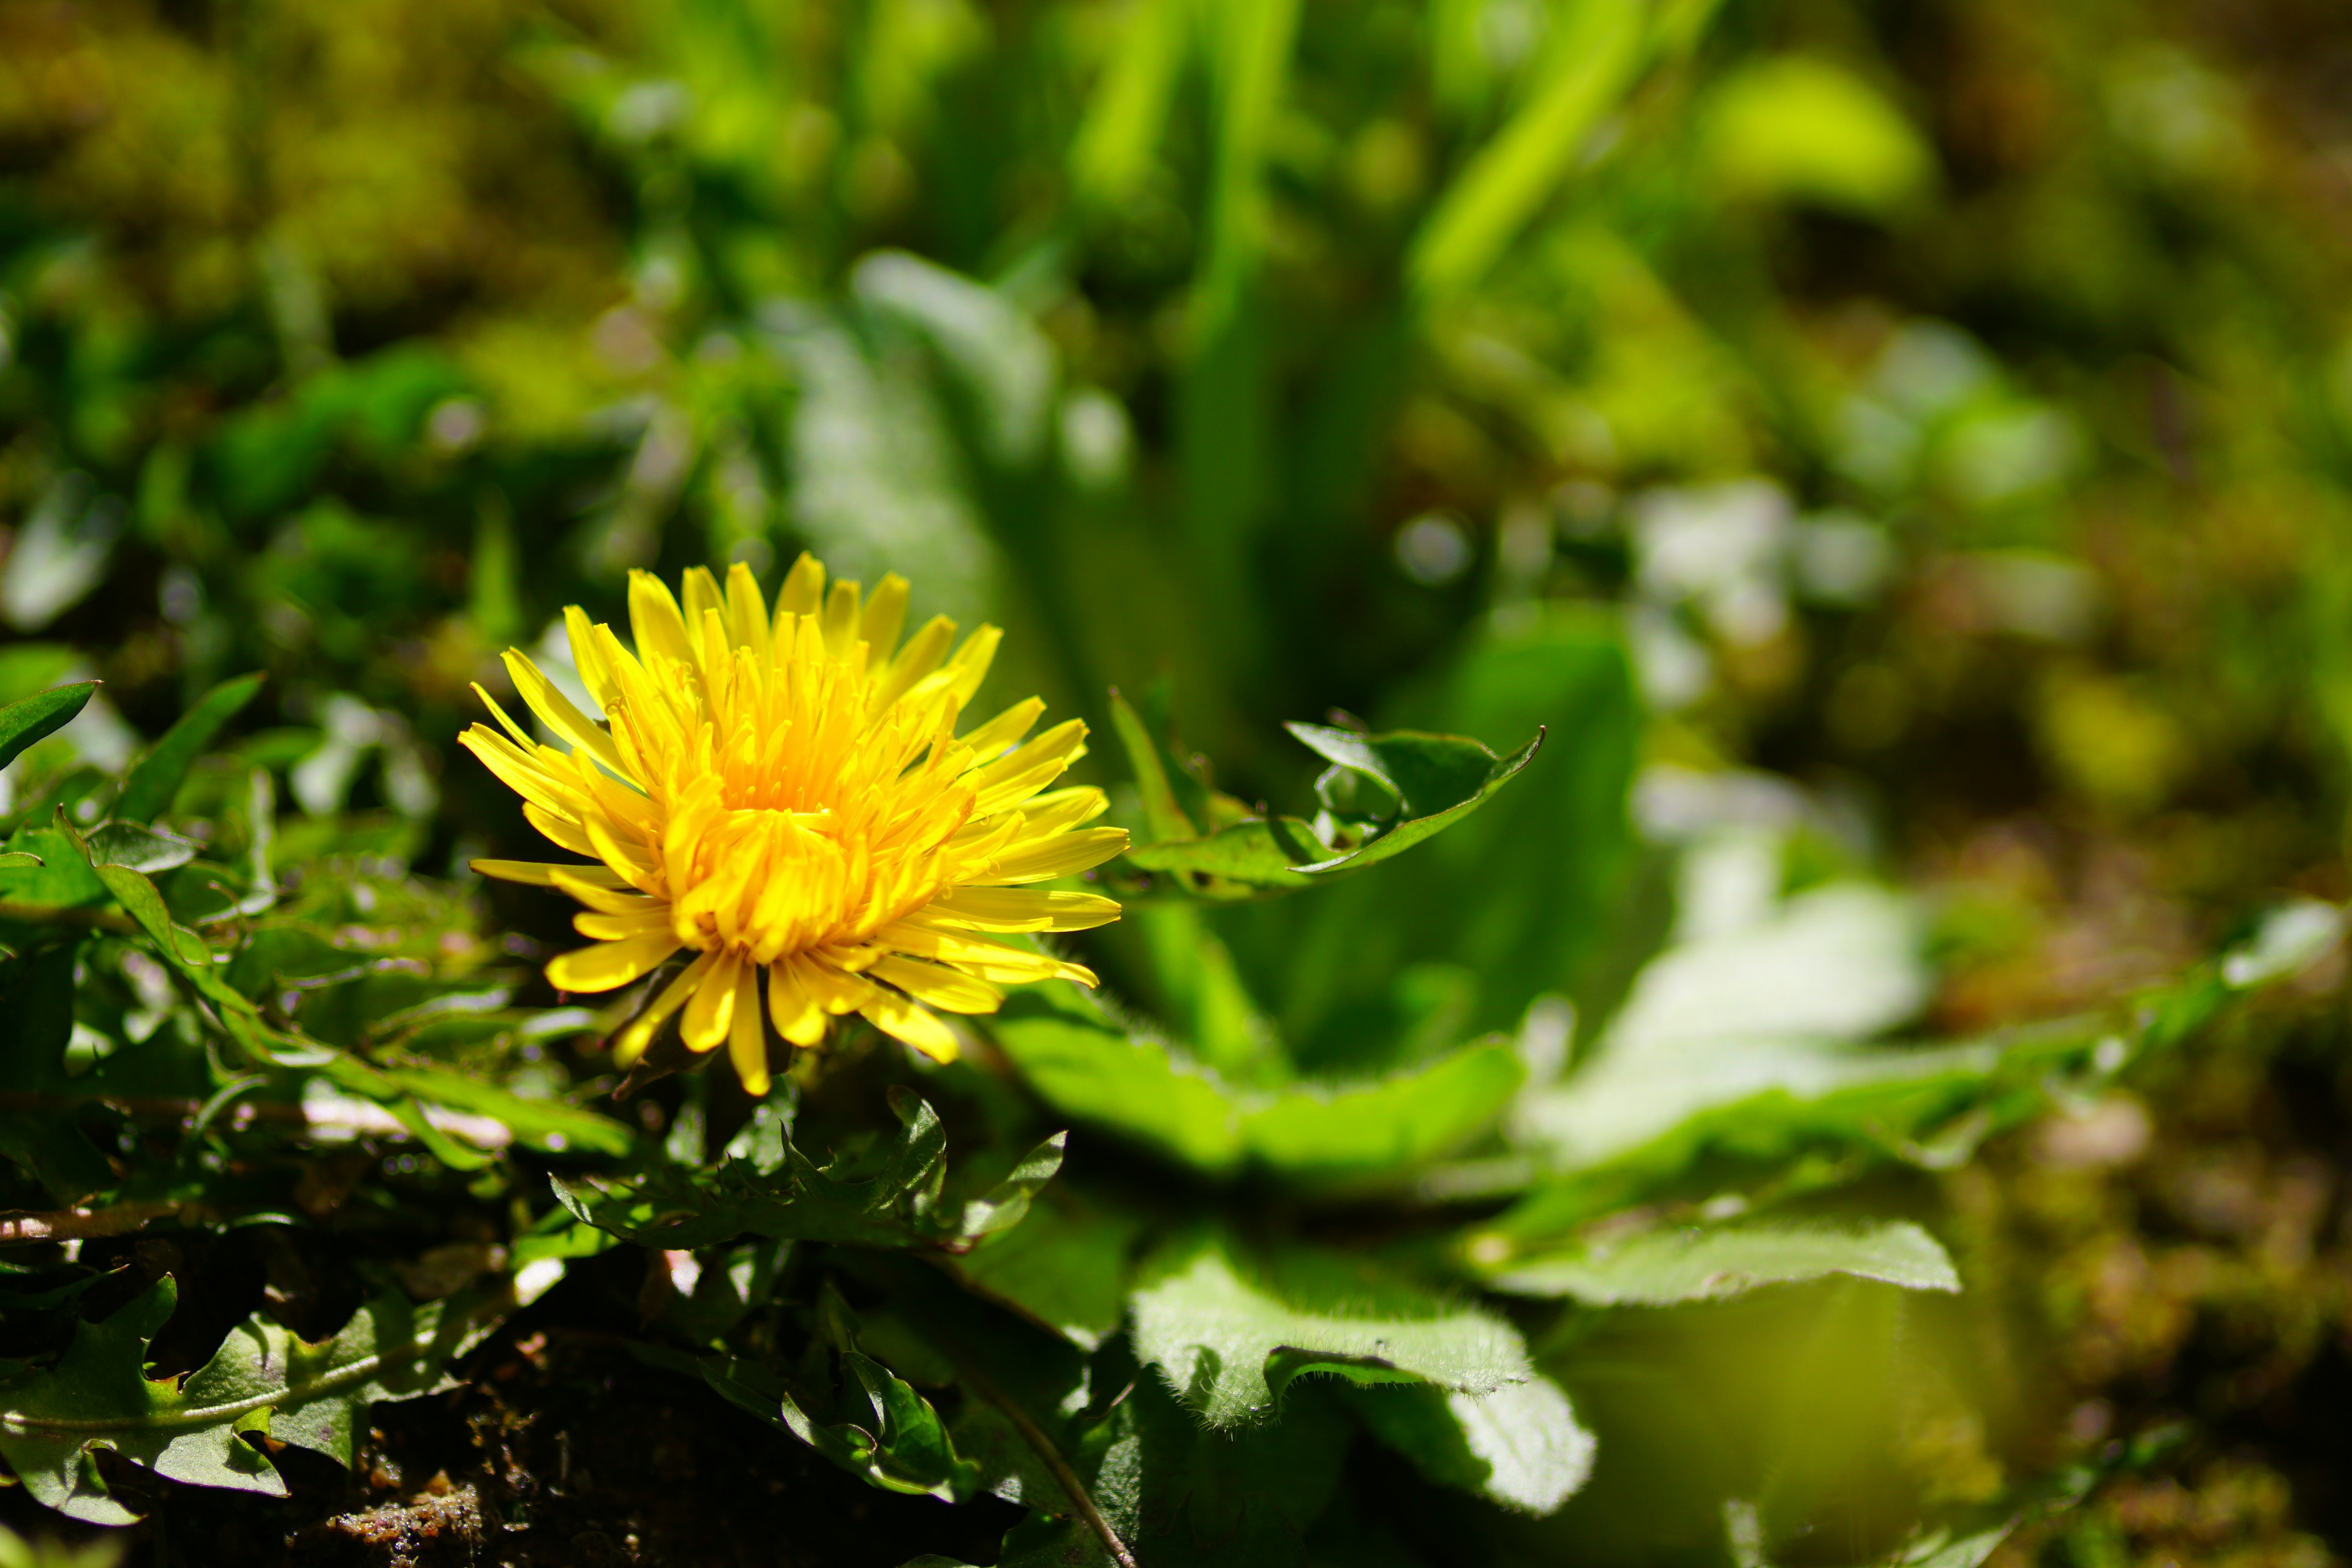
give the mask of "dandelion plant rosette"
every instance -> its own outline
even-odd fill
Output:
[[[604,721],[587,715],[523,654],[509,649],[503,661],[523,702],[568,749],[538,742],[477,685],[501,729],[475,724],[460,741],[523,799],[526,817],[548,839],[593,864],[475,860],[482,874],[559,889],[586,907],[573,923],[593,945],[555,957],[546,973],[565,992],[610,992],[686,959],[612,1042],[617,1065],[634,1067],[673,1015],[688,1048],[707,1054],[724,1043],[747,1089],[763,1094],[769,1082],[765,1018],[793,1045],[819,1044],[834,1017],[855,1013],[935,1059],[952,1059],[958,1039],[936,1013],[986,1014],[1002,1002],[1001,984],[1058,978],[1095,984],[1085,967],[982,934],[1079,931],[1117,919],[1119,905],[1098,894],[1032,886],[1098,866],[1126,847],[1124,830],[1086,826],[1108,807],[1097,787],[1049,788],[1084,752],[1085,724],[1073,719],[1024,742],[1045,705],[1027,698],[959,736],[956,728],[986,674],[1001,635],[984,625],[957,646],[954,622],[939,616],[900,642],[909,595],[905,579],[888,574],[868,596],[803,554],[787,576],[772,616],[751,571],[738,563],[724,585],[700,567],[684,576],[684,605],[651,574],[632,573],[628,598],[634,652],[575,605],[564,612],[574,665]]]

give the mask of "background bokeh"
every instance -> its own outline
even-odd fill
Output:
[[[1342,711],[1524,741],[1445,672],[1601,620],[1622,629],[1645,701],[1644,779],[1727,778],[1813,836],[1797,849],[1922,888],[1932,920],[1934,1026],[1964,1032],[2095,1003],[2181,966],[2288,892],[2341,899],[2352,650],[2352,21],[2322,0],[675,0],[660,5],[467,0],[19,0],[0,29],[0,701],[92,673],[104,693],[53,748],[111,769],[215,680],[254,668],[272,677],[241,745],[307,813],[379,808],[419,824],[420,866],[528,849],[512,799],[452,745],[508,645],[543,650],[566,603],[617,616],[625,570],[746,560],[771,580],[803,547],[847,575],[910,575],[918,605],[1011,628],[1001,681],[1108,727],[1108,692],[1156,687],[1233,794],[1299,810],[1313,770],[1278,722]],[[1788,1489],[1890,1462],[1960,1502],[2175,1415],[2187,1436],[2090,1509],[2008,1550],[2078,1561],[2322,1562],[2352,1547],[2341,1477],[2351,1259],[2339,1224],[2347,1118],[2339,1009],[2319,1008],[2167,1068],[2092,1115],[2015,1136],[1946,1184],[1980,1291],[1992,1414],[1922,1416],[1891,1460],[1825,1419],[1790,1449]],[[1423,932],[1415,983],[1484,1027],[1475,969]],[[1311,999],[1284,1021],[1308,1058],[1353,1016]],[[1607,992],[1608,932],[1562,937]],[[516,894],[500,920],[552,934],[556,912]],[[1248,910],[1221,919],[1245,975],[1257,944]],[[1425,901],[1416,919],[1475,927],[1479,910]],[[1506,914],[1547,900],[1549,884],[1496,894]]]

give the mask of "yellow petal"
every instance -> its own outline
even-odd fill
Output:
[[[730,636],[737,645],[750,649],[758,661],[764,665],[770,658],[772,644],[768,608],[755,576],[746,563],[738,561],[730,566],[726,587],[727,616]]]
[[[656,1031],[696,993],[709,974],[718,954],[705,952],[673,978],[636,1018],[614,1039],[613,1049],[615,1064],[625,1070],[634,1066],[648,1047]]]
[[[893,572],[881,578],[867,600],[862,615],[858,636],[868,644],[874,660],[888,660],[901,635],[909,598],[908,581]]]
[[[950,1012],[973,1014],[994,1012],[1003,1003],[1003,993],[996,986],[955,968],[893,954],[877,959],[867,973],[932,1005]]]
[[[845,658],[856,637],[861,605],[860,584],[855,581],[835,581],[828,592],[822,616],[822,629],[827,652],[835,658]]]
[[[596,993],[618,988],[652,972],[681,946],[670,931],[658,930],[558,955],[545,967],[549,980],[560,990],[577,993]]]
[[[811,553],[803,552],[793,564],[780,591],[776,607],[776,632],[780,637],[784,630],[783,616],[809,616],[819,610],[824,589],[825,569]]]
[[[628,600],[632,635],[639,660],[648,662],[657,658],[691,663],[692,654],[681,609],[667,586],[647,571],[631,571],[628,583]]]
[[[877,939],[900,952],[949,964],[987,982],[1019,984],[1060,978],[1092,987],[1099,982],[1091,971],[1033,949],[1013,948],[957,932],[902,920],[878,932]]]
[[[1000,885],[1045,880],[1085,870],[1115,858],[1126,849],[1129,837],[1126,829],[1110,827],[1080,829],[1022,847],[997,859],[987,874],[974,881]]]
[[[501,658],[522,700],[548,726],[551,731],[589,752],[597,761],[619,773],[628,772],[609,734],[585,714],[528,658],[518,650],[509,649]]]
[[[536,746],[536,741],[522,730],[478,681],[470,683],[470,689],[492,713],[500,726],[512,740],[527,752]]]
[[[573,664],[588,691],[600,709],[608,709],[619,693],[606,663],[593,627],[580,605],[566,606],[563,615]]]
[[[671,928],[671,912],[668,904],[640,899],[641,907],[624,912],[586,911],[574,916],[573,926],[582,935],[607,942],[619,942],[655,932],[668,932]]]
[[[826,1016],[798,980],[794,964],[781,961],[769,966],[769,1003],[771,1016],[780,1035],[796,1046],[812,1047],[823,1038],[827,1025]]]
[[[629,886],[615,873],[602,865],[541,863],[501,859],[481,858],[469,861],[469,868],[480,875],[507,881],[551,888],[562,886],[556,878],[563,876],[584,886],[616,890]]]
[[[688,570],[683,576],[683,618],[690,637],[702,626],[706,615],[717,612],[724,624],[726,608],[725,601],[715,577],[707,567],[697,566]],[[724,647],[706,645],[701,650],[706,666],[719,656]]]
[[[710,973],[688,1004],[680,1029],[681,1039],[688,1048],[698,1053],[709,1052],[722,1043],[730,1034],[736,1000],[738,977],[743,966],[739,955],[730,951],[721,952],[713,963]]]
[[[757,969],[750,964],[741,964],[739,971],[729,1043],[730,1058],[746,1091],[755,1097],[764,1096],[770,1087],[765,1033],[757,991]]]
[[[567,894],[593,910],[609,915],[628,915],[666,907],[666,900],[658,900],[625,884],[617,888],[567,874],[569,868],[556,868],[556,873],[549,885]],[[605,868],[597,868],[615,883],[620,880]]]
[[[982,763],[992,761],[1027,732],[1045,710],[1045,706],[1042,700],[1033,697],[1012,706],[985,723],[960,738],[961,743],[970,747]]]
[[[1002,629],[983,624],[958,649],[950,664],[954,678],[951,687],[960,703],[968,703],[984,680],[1003,636]]]
[[[599,854],[579,820],[562,813],[549,810],[528,799],[523,805],[523,816],[535,829],[560,847],[581,855],[593,857]]]
[[[813,1000],[826,1013],[836,1016],[861,1009],[878,990],[872,984],[825,961],[804,955],[794,963],[795,976]]]
[[[1118,901],[1099,894],[1079,891],[961,886],[939,896],[920,911],[924,919],[967,929],[998,932],[1067,931],[1097,928],[1119,919],[1122,910]]]
[[[961,1051],[955,1036],[937,1016],[898,994],[877,988],[873,997],[859,1010],[877,1026],[942,1064],[955,1060]]]
[[[877,711],[898,701],[921,681],[936,671],[953,642],[957,624],[944,616],[936,616],[915,633],[877,679],[873,706]]]

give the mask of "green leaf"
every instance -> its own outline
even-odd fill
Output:
[[[1866,80],[1828,60],[1784,54],[1748,62],[1716,83],[1697,119],[1700,158],[1716,187],[1734,197],[1808,204],[1864,218],[1887,217],[1913,205],[1935,183],[1934,153],[1926,141],[1896,107]]]
[[[217,685],[184,713],[152,749],[130,769],[111,816],[123,822],[146,823],[169,808],[190,768],[215,739],[224,725],[257,696],[265,678],[257,671]]]
[[[1165,838],[1129,848],[1127,862],[1167,879],[1173,890],[1213,900],[1246,900],[1317,885],[1338,875],[1368,869],[1432,837],[1475,811],[1528,765],[1544,742],[1542,731],[1509,755],[1499,756],[1476,741],[1450,736],[1407,733],[1334,740],[1346,732],[1293,724],[1290,731],[1339,763],[1392,787],[1391,772],[1412,780],[1417,794],[1405,795],[1407,814],[1373,836],[1348,826],[1322,837],[1313,824],[1290,816],[1253,817],[1201,837]],[[1324,826],[1336,825],[1327,811]],[[1147,763],[1137,762],[1139,777]]]
[[[1272,1415],[1289,1382],[1305,1375],[1328,1375],[1360,1384],[1420,1382],[1459,1392],[1483,1395],[1534,1375],[1517,1331],[1494,1314],[1390,1279],[1340,1257],[1294,1249],[1244,1261],[1219,1236],[1204,1235],[1173,1244],[1154,1259],[1130,1300],[1135,1349],[1211,1426],[1227,1427]]]
[[[64,824],[55,821],[48,826],[20,826],[6,842],[10,858],[0,865],[0,902],[37,910],[85,909],[105,903],[110,896]]]
[[[1163,1042],[1129,1036],[1074,986],[1049,984],[1015,992],[985,1026],[1034,1089],[1063,1114],[1108,1126],[1186,1163],[1212,1173],[1230,1172],[1241,1164],[1244,1148],[1236,1109],[1225,1084],[1205,1069],[1175,1058]]]
[[[900,1127],[861,1153],[843,1155],[820,1167],[794,1147],[786,1146],[782,1164],[764,1171],[751,1159],[732,1155],[707,1173],[695,1174],[666,1163],[633,1180],[551,1177],[556,1196],[578,1219],[642,1246],[690,1250],[747,1235],[885,1247],[961,1247],[969,1244],[963,1212],[949,1214],[940,1199],[945,1178],[944,1135],[937,1115],[925,1101],[898,1088],[889,1098]],[[983,1224],[998,1210],[982,1209],[977,1219]],[[1049,1144],[1057,1167],[1059,1146]]]
[[[1540,1515],[1552,1513],[1590,1479],[1596,1447],[1595,1437],[1578,1422],[1568,1397],[1552,1380],[1540,1375],[1479,1395],[1422,1385],[1375,1386],[1349,1391],[1349,1406],[1376,1436],[1409,1459],[1433,1481],[1482,1496],[1517,1510]]]
[[[145,873],[174,869],[194,860],[200,847],[192,841],[129,822],[110,821],[94,828],[84,837],[93,865],[112,865]]]
[[[1541,764],[1438,838],[1381,870],[1305,899],[1233,906],[1219,917],[1255,994],[1265,999],[1297,1061],[1341,1066],[1394,1059],[1399,1037],[1413,1029],[1391,1000],[1405,975],[1445,964],[1467,983],[1454,1038],[1517,1028],[1536,997],[1563,993],[1588,1010],[1596,962],[1633,921],[1622,893],[1633,839],[1625,808],[1643,721],[1618,627],[1610,617],[1562,609],[1491,628],[1432,684],[1393,710],[1402,728],[1454,730],[1496,747],[1541,728],[1550,737]]]
[[[5,768],[32,745],[62,728],[80,712],[100,683],[93,680],[53,688],[0,707],[0,768]]]
[[[480,1078],[449,1068],[431,1066],[396,1066],[381,1068],[383,1079],[421,1103],[488,1120],[525,1146],[545,1153],[585,1153],[616,1157],[628,1153],[636,1136],[628,1127],[598,1113],[550,1098],[527,1097]]]
[[[1061,1168],[1066,1147],[1066,1132],[1055,1132],[1032,1151],[1001,1181],[982,1196],[966,1202],[959,1228],[961,1237],[974,1240],[1015,1227],[1030,1211],[1034,1197]]]
[[[1602,0],[1580,0],[1560,12],[1540,65],[1540,75],[1523,105],[1496,136],[1477,153],[1436,205],[1414,240],[1408,265],[1418,295],[1431,302],[1443,301],[1477,285],[1573,167],[1593,130],[1630,90],[1646,59],[1651,8]]]
[[[1728,1298],[1768,1285],[1811,1280],[1841,1274],[1914,1289],[1957,1292],[1961,1285],[1948,1255],[1934,1237],[1912,1221],[1882,1221],[1850,1224],[1796,1221],[1753,1221],[1656,1230],[1573,1249],[1514,1259],[1492,1272],[1486,1282],[1493,1289],[1517,1295],[1571,1298],[1595,1306],[1655,1306]]]
[[[1510,1047],[1499,1043],[1479,1046],[1380,1079],[1351,1082],[1302,1082],[1265,1090],[1237,1089],[1214,1072],[1181,1058],[1160,1040],[1126,1031],[1076,988],[1056,984],[1017,992],[988,1024],[992,1036],[1038,1093],[1065,1115],[1102,1125],[1211,1173],[1229,1173],[1249,1163],[1304,1180],[1342,1181],[1394,1173],[1456,1148],[1492,1125],[1517,1089],[1523,1069]]]
[[[351,1464],[355,1429],[373,1402],[417,1397],[455,1384],[444,1370],[519,1302],[508,1289],[417,1307],[395,1293],[368,1303],[331,1340],[313,1346],[257,1315],[233,1329],[209,1363],[181,1383],[149,1381],[143,1374],[147,1343],[173,1314],[177,1286],[169,1276],[102,1322],[82,1324],[58,1364],[0,1383],[0,1451],[33,1496],[49,1507],[93,1523],[126,1524],[137,1516],[93,1486],[83,1456],[92,1448],[108,1447],[170,1479],[283,1498],[288,1489],[267,1457],[236,1436],[265,1411],[269,1437]]]
[[[1520,1086],[1525,1068],[1512,1045],[1491,1041],[1379,1079],[1341,1085],[1298,1084],[1248,1106],[1242,1113],[1242,1136],[1251,1159],[1268,1168],[1306,1178],[1339,1179],[1392,1173],[1421,1165],[1467,1142],[1493,1126]]]
[[[959,1454],[935,1408],[919,1392],[866,1356],[849,1350],[840,1355],[841,1385],[837,1397],[814,1419],[772,1370],[750,1358],[732,1356],[691,1358],[644,1346],[635,1348],[643,1359],[677,1370],[691,1370],[730,1402],[788,1431],[834,1462],[880,1489],[958,1501],[980,1490],[981,1467]]]
[[[1107,1522],[1150,1568],[1305,1568],[1307,1531],[1325,1511],[1337,1487],[1350,1430],[1335,1404],[1311,1387],[1293,1394],[1281,1420],[1226,1430],[1204,1427],[1191,1410],[1148,1375],[1101,1415],[1076,1420],[1063,1450]],[[1007,1533],[997,1568],[1107,1568],[1112,1561],[1091,1529],[1051,1496],[1024,1493],[1024,1501],[1042,1511]]]
[[[1125,1313],[1129,1258],[1142,1220],[1124,1211],[1083,1203],[1066,1184],[1045,1201],[1034,1203],[1022,1224],[955,1259],[952,1267],[968,1286],[1011,1307],[1085,1350],[1092,1351],[1117,1329]]]

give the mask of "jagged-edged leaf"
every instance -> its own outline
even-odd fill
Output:
[[[1496,1289],[1519,1295],[1570,1298],[1594,1305],[1663,1305],[1725,1298],[1770,1284],[1805,1281],[1841,1274],[1915,1289],[1956,1292],[1961,1285],[1949,1257],[1931,1234],[1910,1222],[1758,1221],[1655,1230],[1576,1248],[1518,1258],[1493,1268],[1486,1281]]]
[[[1293,1248],[1257,1257],[1242,1255],[1222,1237],[1210,1232],[1173,1243],[1148,1265],[1129,1300],[1135,1349],[1213,1426],[1230,1426],[1271,1414],[1289,1382],[1305,1375],[1333,1375],[1353,1383],[1417,1382],[1480,1395],[1534,1375],[1519,1334],[1508,1322],[1477,1306],[1454,1301],[1335,1255]]]
[[[231,986],[257,1000],[286,992],[321,988],[370,973],[388,962],[382,954],[343,947],[313,925],[298,921],[276,921],[253,928],[226,967],[226,977]]]
[[[1089,1352],[1117,1329],[1124,1314],[1130,1255],[1142,1220],[1122,1210],[1085,1203],[1066,1186],[1052,1199],[1033,1204],[1022,1224],[955,1259],[953,1268],[971,1288],[1003,1303]]]
[[[1339,874],[1368,868],[1421,843],[1474,811],[1531,761],[1543,742],[1541,731],[1515,752],[1501,756],[1468,738],[1412,732],[1371,736],[1302,724],[1288,725],[1289,731],[1334,763],[1318,791],[1324,808],[1313,821],[1276,815],[1235,816],[1230,797],[1215,797],[1197,776],[1171,764],[1173,754],[1116,693],[1113,710],[1154,831],[1172,834],[1129,848],[1125,862],[1157,876],[1152,888],[1210,900],[1251,899],[1316,885]]]
[[[355,1426],[374,1402],[415,1397],[451,1385],[446,1366],[521,1301],[510,1285],[417,1307],[395,1293],[370,1301],[335,1336],[315,1346],[257,1315],[232,1330],[210,1362],[183,1381],[150,1381],[143,1373],[147,1344],[173,1311],[177,1287],[169,1276],[101,1322],[82,1322],[58,1363],[0,1383],[0,1452],[33,1497],[69,1516],[99,1523],[126,1524],[137,1516],[102,1489],[86,1453],[105,1447],[171,1480],[282,1497],[288,1489],[266,1454],[240,1440],[242,1430],[265,1430],[272,1442],[310,1448],[349,1465]],[[560,1272],[559,1265],[533,1281],[542,1290]]]
[[[156,886],[144,875],[121,866],[96,866],[89,868],[152,942],[168,967],[205,1002],[233,1040],[258,1065],[310,1068],[334,1087],[377,1104],[443,1163],[460,1170],[479,1169],[488,1157],[450,1137],[426,1115],[410,1093],[382,1070],[354,1056],[301,1039],[271,1026],[253,1001],[225,980],[205,938],[173,924]],[[88,866],[87,848],[76,843],[73,848]]]
[[[28,917],[33,911],[90,908],[106,903],[110,896],[61,821],[46,826],[20,825],[7,841],[8,858],[0,861],[0,905],[21,906]]]
[[[1352,1082],[1297,1082],[1269,1089],[1242,1089],[1149,1036],[1131,1035],[1076,988],[1058,984],[1030,988],[1011,998],[988,1027],[1038,1093],[1066,1115],[1105,1126],[1203,1171],[1223,1174],[1251,1163],[1304,1179],[1339,1180],[1395,1172],[1442,1155],[1492,1126],[1519,1086],[1523,1069],[1513,1049],[1500,1042],[1477,1045],[1381,1078]]]
[[[699,1175],[667,1164],[631,1180],[553,1177],[557,1196],[577,1218],[642,1246],[691,1249],[747,1235],[887,1247],[969,1246],[974,1233],[965,1230],[966,1209],[950,1210],[940,1199],[946,1174],[943,1130],[929,1105],[906,1089],[894,1089],[889,1099],[900,1126],[863,1152],[841,1155],[821,1166],[788,1144],[782,1163],[764,1170],[753,1160],[732,1155]],[[976,1206],[976,1222],[984,1226],[1000,1212],[1006,1200],[989,1200]]]
[[[821,1403],[804,1389],[796,1394],[772,1369],[749,1357],[717,1355],[696,1358],[642,1345],[635,1348],[644,1360],[696,1374],[731,1403],[785,1429],[832,1461],[879,1489],[954,1501],[974,1495],[981,1488],[981,1466],[959,1455],[938,1412],[919,1391],[868,1357],[851,1350],[840,1354],[840,1390],[829,1404]],[[813,1418],[803,1402],[818,1406],[819,1415]]]
[[[100,683],[90,680],[49,689],[0,707],[0,768],[5,768],[29,747],[62,728],[80,712]]]
[[[1066,1423],[1063,1450],[1106,1527],[1150,1568],[1300,1568],[1307,1561],[1305,1535],[1329,1504],[1348,1445],[1350,1426],[1335,1403],[1307,1388],[1287,1401],[1281,1420],[1232,1429],[1210,1428],[1156,1380],[1147,1376],[1103,1414]],[[1095,1528],[1065,1500],[1024,1492],[1023,1501],[1040,1511],[1006,1534],[998,1568],[1108,1568],[1114,1562]]]
[[[635,1135],[625,1125],[589,1110],[551,1098],[527,1097],[478,1077],[434,1065],[384,1067],[381,1075],[393,1087],[425,1105],[486,1121],[525,1146],[548,1153],[589,1153],[611,1156],[626,1154]]]
[[[145,823],[169,808],[190,769],[226,723],[254,699],[265,678],[257,672],[233,679],[215,687],[186,711],[143,757],[131,768],[112,811],[113,817],[127,823]]]
[[[1590,1478],[1596,1447],[1594,1436],[1579,1423],[1566,1394],[1550,1379],[1538,1375],[1481,1395],[1423,1385],[1378,1386],[1350,1391],[1349,1407],[1371,1432],[1439,1484],[1485,1496],[1513,1509],[1542,1516],[1555,1510]]]

